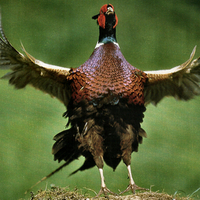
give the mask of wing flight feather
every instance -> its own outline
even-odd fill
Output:
[[[189,59],[184,63],[171,69],[165,70],[149,71],[145,71],[146,75],[147,73],[148,81],[144,90],[144,95],[146,104],[151,103],[155,104],[156,105],[160,100],[166,96],[172,96],[179,100],[188,100],[192,98],[197,95],[200,95],[200,58],[196,59],[193,60],[194,55],[196,50],[196,47],[194,47]]]
[[[68,102],[70,98],[70,91],[67,77],[70,75],[70,69],[53,65],[47,64],[43,62],[36,59],[26,52],[24,48],[25,56],[16,50],[10,43],[7,39],[5,35],[1,25],[0,26],[0,31],[2,38],[0,38],[0,69],[12,70],[1,78],[9,79],[9,83],[15,86],[15,88],[20,89],[26,87],[26,85],[31,85],[36,88],[57,98],[67,106]]]

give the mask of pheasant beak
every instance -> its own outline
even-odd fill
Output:
[[[113,8],[109,6],[107,9],[106,13],[104,14],[111,15],[109,14],[114,14],[114,12]]]

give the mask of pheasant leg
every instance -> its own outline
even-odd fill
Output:
[[[128,187],[123,191],[119,193],[122,194],[131,190],[133,194],[135,194],[135,190],[147,190],[149,189],[142,188],[136,185],[132,177],[131,168],[129,164],[127,167],[129,179],[129,183]]]
[[[108,189],[106,185],[104,180],[103,169],[101,168],[99,168],[100,175],[101,181],[101,188],[99,192],[96,196],[97,197],[98,197],[102,194],[104,194],[106,197],[108,193],[116,196],[117,194]]]

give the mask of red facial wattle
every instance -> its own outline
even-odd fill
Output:
[[[106,4],[102,6],[100,10],[100,12],[98,18],[98,22],[99,26],[103,28],[104,30],[105,28],[106,21],[106,17],[105,15],[108,9],[108,6],[112,7],[113,11],[114,12],[114,7],[110,4]],[[114,13],[115,16],[115,21],[116,19],[115,26],[114,24],[113,29],[117,26],[118,22],[118,18],[116,14]]]

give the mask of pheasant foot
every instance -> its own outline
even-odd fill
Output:
[[[135,190],[148,190],[148,189],[140,187],[135,184],[129,184],[129,186],[123,191],[119,193],[120,195],[131,190],[133,194],[135,194]]]
[[[135,194],[135,190],[147,190],[149,189],[142,188],[136,185],[134,181],[132,176],[131,169],[130,165],[127,166],[127,167],[129,179],[130,181],[128,187],[123,191],[118,194],[122,194],[131,190],[133,194]]]
[[[96,198],[103,194],[105,195],[105,197],[109,199],[107,194],[111,194],[117,196],[117,194],[108,189],[105,183],[103,174],[103,170],[104,169],[100,168],[99,169],[101,180],[101,188],[99,192],[95,197]]]
[[[108,194],[113,194],[111,195],[117,196],[117,194],[113,192],[105,186],[106,187],[101,187],[100,191],[99,192],[96,196],[95,198],[99,197],[100,195],[104,194],[106,198],[108,198]]]

